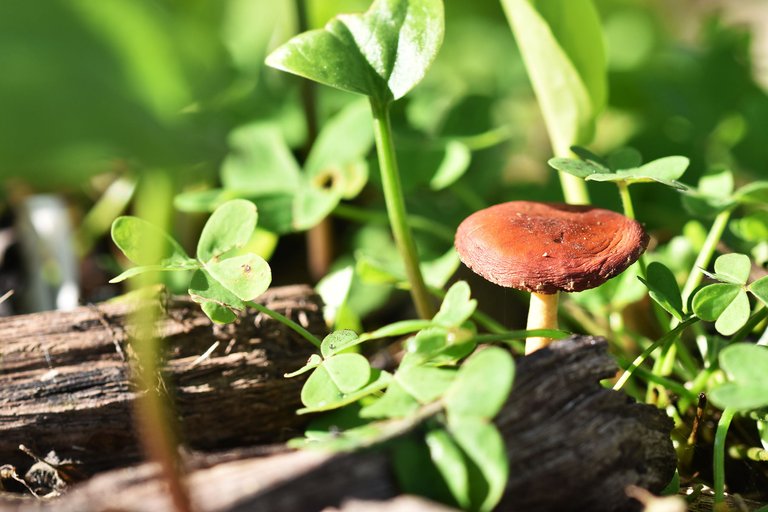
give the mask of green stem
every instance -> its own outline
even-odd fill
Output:
[[[590,204],[590,199],[585,181],[580,178],[564,172],[558,171],[565,201],[570,204]],[[558,156],[570,156],[567,154],[565,155],[555,155]]]
[[[701,248],[686,282],[681,292],[684,306],[686,305],[690,296],[696,288],[701,282],[703,276],[702,269],[707,269],[716,248],[724,232],[731,215],[733,209],[726,209],[719,213],[715,219]]]
[[[727,408],[723,411],[717,426],[714,443],[713,471],[714,475],[713,480],[713,484],[715,495],[714,501],[716,505],[724,501],[725,479],[725,469],[724,465],[725,453],[725,445],[727,433],[735,412],[733,408]]]
[[[633,220],[636,219],[634,209],[629,190],[629,187],[627,183],[622,181],[618,181],[620,182],[616,182],[621,200],[624,213],[625,216]]]
[[[254,301],[248,301],[247,305],[267,315],[291,329],[303,337],[319,349],[321,348],[321,341],[307,330],[297,323],[285,316],[265,306]]]
[[[411,231],[408,225],[405,205],[392,136],[389,114],[389,105],[371,98],[371,103],[374,125],[374,138],[376,144],[385,201],[394,238],[399,251],[404,263],[406,274],[410,284],[410,290],[418,315],[424,319],[432,318],[434,311],[419,265],[418,255]]]
[[[679,325],[652,344],[635,359],[616,382],[613,387],[614,390],[619,390],[635,371],[651,353],[661,346],[671,345],[674,341],[682,332],[686,328],[700,319],[692,317]]]

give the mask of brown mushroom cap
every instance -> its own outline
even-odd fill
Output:
[[[461,223],[455,236],[455,246],[462,262],[479,275],[498,285],[534,292],[550,294],[559,291],[580,291],[598,286],[623,271],[638,259],[647,246],[649,238],[639,223],[615,212],[588,206],[522,201],[514,201],[493,206],[474,213]]]

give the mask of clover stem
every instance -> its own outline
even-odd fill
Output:
[[[557,312],[558,306],[559,292],[548,294],[532,292],[531,295],[526,330],[541,329],[558,329],[558,324]],[[552,338],[546,337],[532,337],[526,339],[525,352],[526,355],[545,347],[552,341]]]
[[[294,331],[303,337],[319,349],[321,348],[321,341],[307,330],[297,323],[289,318],[265,306],[254,301],[247,301],[247,305],[254,308],[286,326]]]
[[[392,137],[389,113],[389,106],[387,102],[371,98],[371,104],[374,126],[374,136],[377,152],[385,201],[393,235],[400,255],[403,260],[412,298],[418,314],[422,319],[430,319],[434,313],[434,309],[421,272],[417,251],[410,227],[407,222],[407,215]]]
[[[725,456],[725,444],[727,433],[736,410],[727,407],[723,412],[717,426],[713,449],[713,485],[715,494],[714,501],[716,505],[724,501],[725,475],[725,464],[724,460]]]

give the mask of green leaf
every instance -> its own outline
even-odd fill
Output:
[[[284,378],[291,378],[300,375],[316,368],[322,364],[323,360],[321,356],[317,354],[312,354],[305,365],[296,371],[284,374]]]
[[[316,372],[322,368],[324,372],[324,377],[319,377],[321,382],[318,386],[319,390],[314,389],[307,395],[314,400],[313,405],[309,405],[302,399],[302,401],[307,407],[297,410],[297,414],[304,414],[325,411],[342,407],[385,388],[392,382],[392,375],[388,372],[376,369],[371,369],[371,377],[369,383],[361,389],[347,394],[342,393],[333,383],[325,370],[323,366],[314,371]],[[330,393],[323,387],[328,384],[323,380],[327,378],[335,393]],[[309,378],[304,387],[306,388],[309,382]],[[304,397],[304,388],[302,391],[302,397]],[[310,377],[314,376],[314,372]]]
[[[469,285],[464,281],[456,281],[447,292],[439,310],[434,316],[433,321],[436,325],[447,327],[461,326],[474,312],[477,306],[477,301],[470,298],[471,292]]]
[[[435,173],[430,181],[430,188],[433,190],[441,190],[455,183],[467,170],[471,162],[471,150],[463,143],[456,140],[451,140],[446,145],[444,157]]]
[[[476,505],[477,510],[490,511],[500,500],[505,490],[509,471],[507,458],[503,439],[494,425],[478,417],[466,416],[449,416],[449,432],[464,452],[478,467],[486,481],[488,490],[482,502]]]
[[[324,338],[321,345],[321,352],[323,357],[328,358],[359,343],[358,336],[354,331],[348,330],[340,330],[331,333]]]
[[[641,154],[636,149],[629,147],[625,147],[617,150],[610,154],[607,158],[607,163],[609,168],[614,171],[622,169],[633,169],[641,166],[642,162]]]
[[[750,315],[750,306],[748,297],[745,291],[740,291],[733,300],[718,318],[715,324],[715,329],[721,334],[725,336],[729,336],[733,334],[745,325]]]
[[[183,192],[174,196],[174,207],[183,212],[212,212],[219,206],[229,200],[241,197],[239,193],[235,190],[215,189],[206,190]]]
[[[765,276],[753,282],[749,285],[748,290],[760,300],[764,305],[768,306],[768,276]]]
[[[230,323],[236,320],[237,316],[229,307],[210,301],[205,300],[201,304],[202,311],[215,323],[223,324]]]
[[[323,363],[323,365],[336,386],[343,394],[351,393],[360,389],[368,383],[371,373],[371,369],[370,365],[365,357],[359,354],[351,353],[339,354],[326,359]]]
[[[359,337],[364,340],[378,339],[382,338],[400,336],[422,330],[432,325],[432,320],[416,320],[407,320],[399,321],[389,324],[369,333],[365,333]]]
[[[401,365],[395,376],[396,381],[403,387],[403,389],[417,399],[420,403],[425,404],[432,402],[441,396],[446,391],[453,381],[456,376],[456,371],[451,369],[445,369],[428,366],[412,365],[407,366]]]
[[[109,281],[109,283],[118,283],[138,275],[148,272],[173,271],[186,270],[191,270],[195,268],[192,264],[187,265],[172,266],[158,265],[145,265],[133,267],[128,269]]]
[[[257,219],[256,207],[252,202],[241,199],[234,199],[223,204],[216,209],[206,223],[201,233],[197,247],[197,257],[204,262],[208,262],[231,250],[242,246],[246,244],[255,230]]]
[[[502,3],[523,57],[557,155],[566,155],[571,145],[584,143],[592,138],[596,117],[605,105],[607,92],[606,77],[606,59],[598,13],[590,0],[550,0],[546,2],[527,0],[503,0]]]
[[[136,217],[128,216],[117,217],[112,224],[111,235],[114,242],[130,261],[138,265],[145,266],[155,265],[175,268],[194,268],[195,262],[188,256],[180,245],[167,233],[146,221]]]
[[[601,166],[601,165],[586,161],[570,158],[563,158],[559,157],[550,159],[548,163],[552,168],[575,176],[581,178],[586,178],[592,175],[610,173],[609,169]]]
[[[243,301],[226,288],[203,269],[199,269],[193,274],[188,291],[193,301],[203,304],[207,302],[212,302],[222,306],[240,310],[244,309],[245,305]]]
[[[446,431],[441,429],[429,431],[424,438],[429,449],[431,458],[449,488],[452,495],[462,509],[467,510],[470,506],[469,478],[466,463],[462,451]]]
[[[714,263],[714,269],[717,278],[724,282],[743,285],[748,281],[751,269],[751,262],[747,255],[736,253],[730,253],[719,256]]]
[[[734,195],[735,199],[741,203],[748,204],[755,204],[764,205],[768,204],[768,181],[757,181],[748,184],[738,189]]]
[[[653,262],[648,265],[645,279],[640,278],[648,288],[650,297],[660,305],[664,309],[677,319],[682,321],[684,314],[681,294],[679,286],[674,275],[670,269],[663,264],[658,262]]]
[[[253,300],[267,290],[271,281],[271,270],[267,262],[257,254],[249,253],[222,260],[206,263],[205,268],[211,276],[240,299],[246,301]]]
[[[383,396],[371,404],[363,408],[360,412],[360,416],[364,418],[400,418],[408,416],[414,413],[420,406],[419,402],[403,389],[396,379],[389,384]]]
[[[735,203],[731,195],[733,191],[734,184],[734,180],[732,172],[726,169],[712,169],[699,179],[698,189],[687,189],[683,198],[683,204],[688,211],[695,215],[710,217],[715,215],[721,211],[733,207]]]
[[[514,362],[510,354],[506,350],[496,347],[490,347],[480,351],[466,361],[461,367],[455,380],[445,395],[446,408],[449,415],[458,416],[470,416],[491,419],[496,415],[505,402],[512,387],[515,371]]]
[[[268,65],[336,88],[369,96],[382,103],[401,98],[422,79],[441,45],[444,31],[442,2],[438,0],[376,0],[365,14],[340,15],[333,19],[322,29],[303,33],[291,39],[266,58]]]
[[[316,368],[306,381],[301,392],[301,402],[308,408],[320,408],[337,402],[343,398],[343,394],[335,384],[326,367],[322,365]]]
[[[742,291],[741,286],[727,283],[716,283],[702,288],[694,295],[693,302],[693,309],[695,314],[703,320],[712,322],[716,320],[728,307]]]
[[[715,405],[722,408],[729,407],[744,411],[768,406],[768,374],[765,370],[768,366],[768,347],[746,343],[737,343],[724,348],[719,355],[720,366],[730,381],[710,391],[709,397]]]

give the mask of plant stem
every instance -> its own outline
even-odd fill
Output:
[[[321,341],[307,330],[294,321],[283,315],[265,306],[254,301],[248,301],[247,305],[267,315],[291,329],[303,337],[319,349],[321,348]]]
[[[714,443],[713,472],[713,485],[715,494],[714,501],[716,505],[724,501],[725,475],[724,461],[725,457],[725,445],[727,433],[735,412],[733,408],[727,408],[723,411],[717,426]]]
[[[155,325],[160,316],[159,308],[150,305],[138,308],[132,315],[131,321],[135,328],[131,343],[137,359],[137,364],[133,366],[138,387],[145,391],[135,405],[135,421],[141,444],[147,456],[160,466],[160,472],[170,498],[173,512],[190,512],[192,508],[187,490],[182,480],[182,470],[178,459],[177,444],[174,434],[173,419],[165,397],[160,390],[165,389],[160,368],[160,351],[155,333]],[[140,184],[136,204],[136,214],[159,226],[170,225],[170,208],[173,186],[169,174],[156,171],[151,174],[147,173]],[[141,290],[156,283],[158,277],[156,273],[144,273],[132,282],[135,290]],[[147,255],[156,255],[158,260],[162,249],[158,243],[150,243],[143,248]]]
[[[702,269],[706,269],[723,234],[733,210],[729,208],[724,210],[717,215],[698,254],[691,271],[681,293],[684,306],[686,305],[690,296],[696,288],[701,282],[703,276]]]
[[[378,157],[385,201],[393,235],[397,246],[404,263],[406,273],[410,286],[411,295],[418,314],[422,319],[430,319],[434,313],[434,308],[429,295],[420,269],[418,256],[413,236],[407,221],[407,215],[392,137],[388,103],[371,98],[371,104],[374,126],[374,136]]]
[[[661,346],[671,345],[674,341],[682,332],[686,328],[700,319],[693,317],[680,324],[653,343],[636,358],[616,382],[612,388],[619,391],[626,381],[630,378],[632,374],[643,362],[651,353]]]

